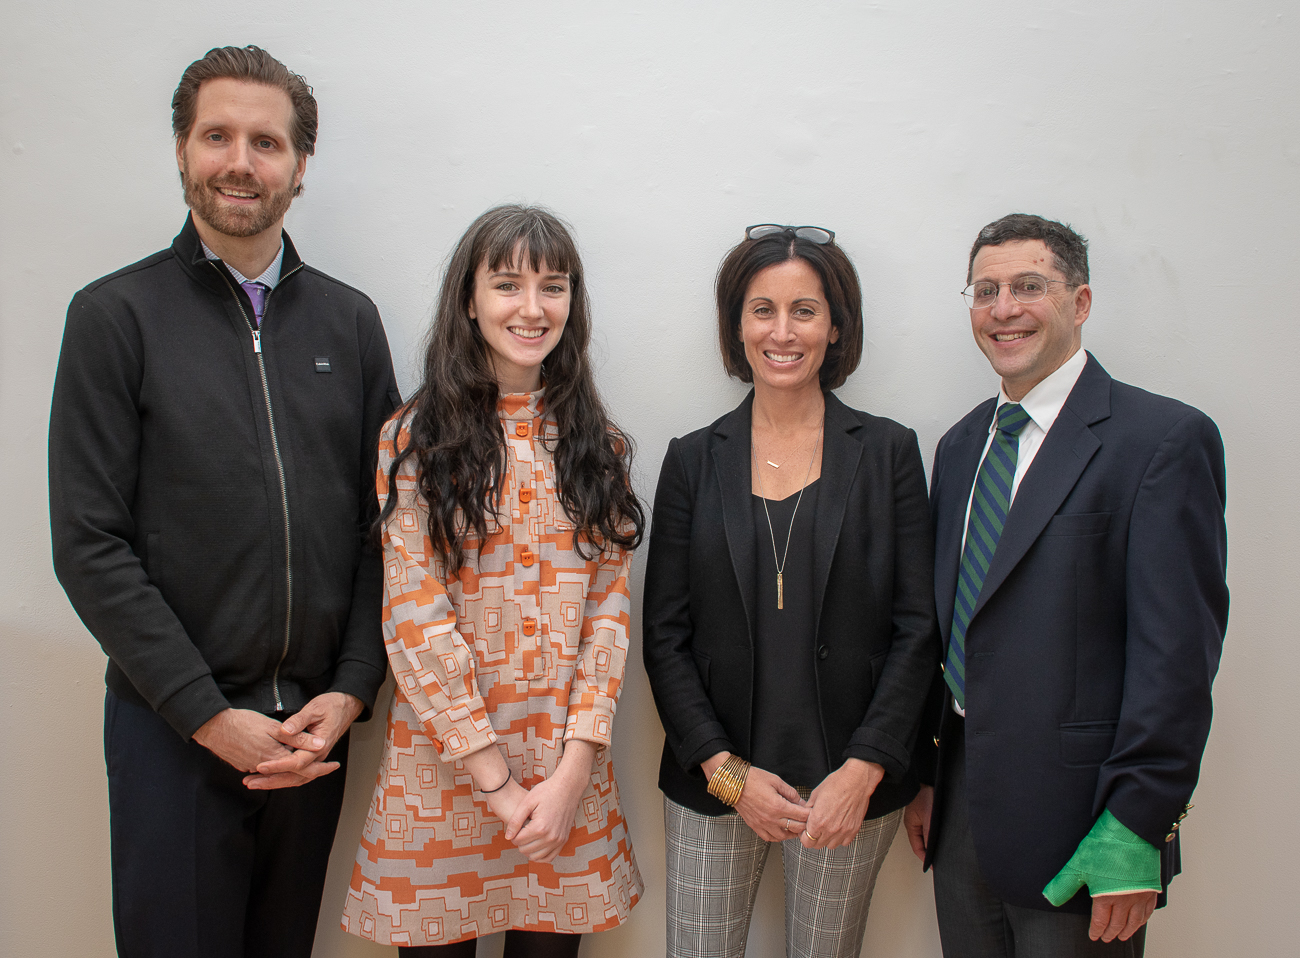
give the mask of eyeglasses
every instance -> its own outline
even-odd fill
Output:
[[[792,233],[796,238],[804,239],[819,245],[831,244],[835,235],[833,231],[814,226],[801,226],[797,227],[777,224],[760,224],[745,228],[745,236],[747,240],[755,240],[782,233]]]
[[[1052,284],[1075,288],[1080,285],[1057,280],[1052,280],[1037,274],[1026,274],[1006,283],[995,283],[991,281],[981,281],[968,285],[962,293],[970,308],[975,309],[990,308],[997,300],[1004,285],[1009,288],[1014,299],[1021,304],[1030,304],[1043,300]]]

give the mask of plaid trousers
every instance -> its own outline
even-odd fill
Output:
[[[737,813],[708,817],[665,798],[667,886],[667,958],[743,958],[752,911],[771,843],[759,838]],[[858,958],[875,881],[902,817],[902,809],[864,822],[852,844],[839,849],[806,850],[796,837],[781,842],[784,867],[786,958]]]

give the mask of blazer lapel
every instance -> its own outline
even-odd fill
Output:
[[[972,614],[976,615],[1030,548],[1069,494],[1101,444],[1089,426],[1110,416],[1110,377],[1089,353],[1087,363],[1061,411],[1020,484]]]
[[[936,503],[940,494],[949,498],[950,508],[938,510],[935,528],[936,575],[935,580],[936,600],[942,637],[946,643],[950,632],[963,542],[966,507],[980,462],[996,400],[989,400],[970,415],[966,434],[953,440],[945,451],[940,473],[935,476]],[[938,490],[940,482],[949,488],[947,492]]]
[[[862,425],[832,393],[826,392],[826,399],[822,467],[816,513],[814,519],[814,538],[815,548],[813,573],[814,623],[820,623],[822,606],[851,488],[863,453],[862,444],[852,434]]]
[[[724,525],[734,573],[743,603],[751,642],[754,631],[756,600],[755,590],[756,546],[751,500],[751,428],[753,391],[714,431],[719,440],[713,444],[712,456],[720,490]]]

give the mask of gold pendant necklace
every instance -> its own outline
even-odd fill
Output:
[[[751,434],[751,454],[755,467],[755,472],[760,488],[760,493],[768,523],[777,571],[777,609],[783,611],[783,572],[786,562],[795,519],[804,491],[807,486],[819,449],[823,427],[818,433],[803,486],[800,490],[791,518],[783,555],[778,557],[774,531],[762,482],[761,472],[758,468],[757,455]]]
[[[766,464],[775,469],[779,469],[780,468],[793,457],[794,453],[798,451],[798,446],[794,451],[790,453],[779,463],[769,459],[765,459]],[[821,433],[819,429],[818,436],[819,438]]]

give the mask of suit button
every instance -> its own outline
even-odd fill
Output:
[[[939,746],[940,742],[939,737],[934,735],[933,740],[933,744],[937,747]]]
[[[522,630],[525,635],[530,636],[535,634],[537,626],[536,619],[529,618],[522,621]]]
[[[521,422],[517,424],[516,423],[515,432],[518,437],[528,437],[530,429],[529,424]]]
[[[827,646],[823,645],[818,648],[817,653],[819,659],[824,660],[829,656],[829,650]]]
[[[533,565],[536,558],[535,553],[529,550],[526,550],[522,552],[520,559],[523,565],[526,567]]]
[[[519,501],[525,504],[529,503],[533,497],[533,490],[530,488],[521,488],[518,493]]]
[[[1171,831],[1166,837],[1164,841],[1167,843],[1172,842],[1175,836],[1175,833]]]

